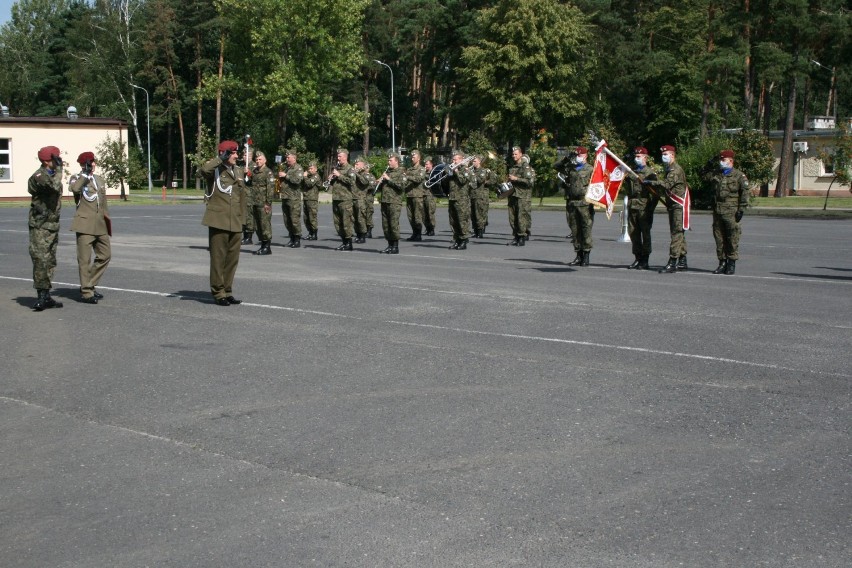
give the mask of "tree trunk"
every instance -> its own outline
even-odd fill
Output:
[[[369,88],[370,82],[369,77],[365,77],[364,84],[364,98],[363,109],[366,116],[370,116],[369,93]],[[370,133],[369,124],[365,124],[365,126],[362,144],[362,149],[364,156],[368,155],[370,147]]]
[[[220,48],[218,66],[218,74],[217,72],[218,81],[216,94],[215,127],[215,139],[218,143],[221,139],[221,116],[222,94],[222,88],[224,60],[225,35],[223,30],[220,35]]]
[[[754,94],[755,72],[753,62],[751,55],[752,49],[751,39],[750,12],[750,0],[744,0],[743,5],[743,11],[745,23],[742,31],[746,52],[744,61],[743,102],[743,125],[746,129],[751,127],[751,121],[752,107],[754,100]]]
[[[786,117],[779,168],[774,197],[785,197],[787,193],[787,188],[791,165],[793,158],[792,146],[795,114],[796,108],[797,80],[795,74],[792,74],[788,91],[787,102]]]

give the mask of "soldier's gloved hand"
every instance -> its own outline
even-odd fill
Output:
[[[88,174],[89,176],[92,172],[92,167],[93,161],[91,160],[87,160],[84,167],[84,173]]]
[[[55,154],[51,156],[52,165],[54,166],[54,169],[61,169],[63,165],[63,162],[61,157]]]
[[[233,151],[227,150],[219,154],[219,158],[223,163],[227,162],[232,152]]]
[[[743,211],[741,210],[737,210],[735,214],[735,220],[738,224],[740,222],[743,216]]]

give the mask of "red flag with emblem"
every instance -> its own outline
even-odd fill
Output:
[[[587,202],[606,210],[607,219],[611,217],[617,194],[625,175],[625,169],[622,164],[607,148],[607,143],[603,139],[596,148],[595,164],[585,198]]]

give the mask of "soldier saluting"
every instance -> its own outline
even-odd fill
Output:
[[[55,268],[61,205],[63,163],[57,146],[47,146],[40,149],[37,154],[41,167],[28,179],[28,192],[32,196],[28,222],[29,230],[29,250],[33,265],[33,274],[34,286],[37,290],[38,298],[31,308],[36,311],[63,306],[61,302],[55,301],[50,294]]]

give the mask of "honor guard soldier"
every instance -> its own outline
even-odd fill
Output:
[[[673,273],[687,270],[687,253],[684,224],[685,202],[687,194],[687,185],[685,171],[676,161],[676,148],[672,145],[663,145],[661,149],[664,168],[664,179],[646,179],[642,184],[652,188],[660,197],[664,196],[668,215],[671,238],[669,260],[659,273]]]
[[[406,171],[406,175],[408,182],[406,200],[406,205],[407,215],[412,231],[412,235],[406,240],[411,241],[421,241],[423,229],[425,203],[426,193],[430,191],[424,186],[428,176],[425,168],[421,163],[422,156],[420,151],[415,149],[410,152],[412,164]]]
[[[282,211],[284,223],[289,235],[289,241],[286,246],[290,248],[300,248],[301,226],[302,185],[304,174],[302,167],[297,162],[297,155],[295,151],[291,150],[286,153],[285,164],[282,170],[278,174],[280,182],[280,192],[282,203]]]
[[[218,145],[219,155],[203,164],[200,171],[208,186],[205,195],[206,210],[201,224],[208,227],[209,252],[210,256],[210,288],[216,304],[220,306],[228,306],[242,303],[232,293],[233,282],[239,260],[240,248],[240,234],[246,210],[245,203],[246,199],[245,174],[242,168],[237,166],[238,144],[231,140],[225,140]]]
[[[33,266],[33,275],[34,287],[37,291],[37,300],[31,308],[36,311],[52,308],[62,308],[62,303],[54,300],[50,294],[55,269],[61,206],[63,161],[60,156],[60,149],[55,146],[45,146],[38,151],[37,156],[41,164],[39,169],[28,179],[28,192],[32,196],[28,222],[29,230],[29,251]]]
[[[76,203],[76,212],[70,229],[76,233],[76,244],[82,302],[96,305],[103,296],[95,290],[111,259],[111,251],[110,236],[111,230],[106,193],[106,183],[102,177],[95,174],[96,162],[94,152],[83,152],[78,157],[77,161],[82,171],[69,179],[69,186]],[[91,260],[94,250],[94,261]]]
[[[332,198],[332,207],[335,230],[340,237],[342,242],[335,250],[342,251],[353,251],[352,241],[354,220],[353,215],[353,190],[355,183],[355,170],[348,162],[348,151],[340,148],[337,153],[337,163],[326,179]]]
[[[424,188],[424,214],[423,223],[426,236],[434,236],[437,224],[436,207],[436,199],[430,188]],[[434,166],[434,160],[430,157],[426,157],[424,162],[425,173],[427,181]]]
[[[654,214],[659,198],[641,183],[647,179],[654,179],[656,175],[648,164],[648,150],[644,147],[635,147],[634,152],[634,165],[633,169],[638,178],[625,177],[623,186],[628,197],[628,233],[631,243],[634,262],[627,268],[631,269],[648,270],[649,257],[652,251],[651,236]]]
[[[260,241],[260,248],[252,253],[256,255],[271,255],[272,225],[272,202],[275,196],[275,182],[273,172],[267,165],[267,159],[263,151],[257,151],[250,178],[251,182],[247,197],[250,204],[249,210],[252,218],[252,222]]]
[[[562,184],[564,188],[566,203],[566,217],[571,233],[571,237],[576,256],[574,260],[568,263],[569,266],[588,266],[590,261],[590,252],[593,245],[592,240],[592,230],[595,212],[593,206],[585,201],[585,197],[591,177],[593,169],[587,162],[588,150],[584,147],[578,146],[573,153],[556,163],[556,168],[564,177]]]
[[[703,172],[705,180],[710,183],[714,200],[713,219],[713,231],[719,265],[712,273],[734,275],[738,256],[738,247],[741,231],[740,223],[745,209],[749,203],[749,192],[748,181],[744,173],[734,167],[734,151],[727,149],[720,152],[718,165],[714,164]]]
[[[405,171],[400,165],[400,156],[394,152],[388,159],[388,166],[374,189],[381,191],[380,203],[383,229],[388,245],[381,253],[392,254],[399,254],[398,246],[400,235],[399,221],[405,192],[408,182]]]
[[[508,178],[514,189],[512,193],[508,198],[508,216],[513,235],[513,240],[510,244],[514,246],[523,246],[528,238],[529,224],[531,217],[531,205],[532,189],[535,175],[520,147],[513,147],[512,156],[515,164],[509,169]]]
[[[473,238],[483,238],[488,222],[489,202],[490,190],[497,186],[497,180],[493,171],[483,166],[484,157],[478,154],[472,161],[472,174],[476,181],[476,187],[471,190],[471,219],[473,234]]]
[[[368,231],[368,213],[371,221],[373,211],[371,205],[373,201],[373,192],[376,186],[376,180],[370,171],[369,166],[369,162],[363,156],[356,159],[354,166],[355,176],[355,183],[353,187],[353,215],[354,221],[355,243],[365,243]]]
[[[303,208],[304,224],[308,232],[304,238],[307,240],[317,240],[318,226],[318,208],[319,192],[322,187],[322,180],[319,174],[316,161],[311,161],[308,165],[308,169],[304,174],[302,185]]]
[[[454,242],[449,248],[453,250],[466,250],[470,231],[470,193],[473,180],[470,171],[466,165],[466,161],[462,153],[457,151],[453,154],[452,163],[449,167],[450,172],[448,178],[449,183],[448,208],[449,223],[452,229]]]

